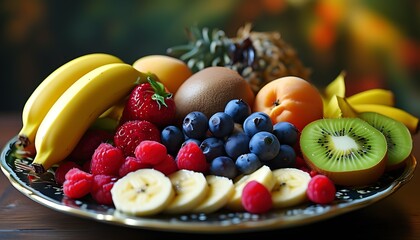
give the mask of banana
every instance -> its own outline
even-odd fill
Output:
[[[309,181],[310,181],[311,177],[308,173],[302,170],[295,168],[281,168],[279,169],[273,170],[273,174],[276,181],[275,185],[271,191],[272,195],[273,205],[274,208],[283,208],[296,206],[303,203],[307,201],[307,197],[306,193]]]
[[[234,193],[225,206],[228,209],[235,211],[243,211],[244,209],[242,205],[242,191],[246,184],[251,181],[255,180],[263,184],[269,190],[273,189],[275,183],[275,179],[273,174],[271,170],[268,166],[264,165],[258,169],[250,174],[239,176],[234,183]]]
[[[22,114],[22,119],[23,125],[18,135],[17,145],[21,147],[25,148],[29,145],[34,143],[35,136],[41,122],[51,107],[64,92],[75,82],[81,77],[90,71],[100,66],[110,63],[122,63],[122,60],[112,55],[101,53],[92,53],[76,58],[66,63],[57,69],[44,79],[29,97],[24,106]]]
[[[207,175],[206,180],[209,186],[209,190],[207,195],[205,199],[196,207],[191,211],[197,213],[211,213],[216,211],[222,208],[228,202],[234,191],[233,182],[232,180],[226,177],[213,175]]]
[[[348,104],[347,98],[344,98],[336,96],[336,99],[340,113],[340,116],[338,117],[357,117],[358,114],[349,103]]]
[[[133,88],[139,83],[147,81],[145,74],[138,71],[128,64],[124,63],[111,63],[99,67],[84,75],[64,92],[47,113],[40,125],[35,138],[35,147],[37,152],[33,161],[32,165],[36,173],[41,173],[48,169],[53,165],[63,160],[74,148],[84,133],[92,124],[104,111],[117,102],[128,95]]]
[[[158,170],[151,169],[145,168],[147,169],[141,169],[130,173],[116,181],[111,190],[112,199],[116,209],[121,212],[132,215],[139,216],[150,216],[159,213],[165,209],[175,196],[175,192],[172,186],[170,179]]]
[[[395,107],[377,104],[355,104],[351,106],[357,113],[366,112],[377,112],[401,122],[405,125],[406,125],[412,134],[416,134],[418,132],[419,128],[419,118],[402,109]]]
[[[330,101],[334,96],[345,97],[346,92],[345,91],[345,73],[343,70],[332,82],[327,85],[323,92],[322,97],[323,97],[324,109],[328,105]]]
[[[126,103],[128,97],[122,99],[108,109],[103,113],[101,114],[99,118],[111,118],[119,122],[120,119]]]
[[[190,212],[203,201],[206,197],[208,193],[209,189],[206,179],[203,173],[184,169],[181,169],[173,173],[168,176],[170,180],[175,191],[175,197],[163,211],[164,213],[171,214],[178,214],[183,213]]]
[[[353,105],[358,104],[377,104],[390,106],[394,106],[395,102],[395,97],[393,92],[389,90],[377,88],[373,89],[371,89],[364,91],[356,93],[346,98],[349,104]]]

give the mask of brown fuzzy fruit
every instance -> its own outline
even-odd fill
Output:
[[[225,67],[215,67],[206,68],[195,73],[184,82],[179,88],[175,94],[174,98],[177,112],[177,119],[179,123],[187,114],[193,111],[201,111],[209,118],[215,113],[223,110],[228,101],[235,99],[242,99],[252,107],[255,96],[250,86],[244,78],[237,72]]]

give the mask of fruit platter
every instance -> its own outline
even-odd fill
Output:
[[[414,135],[419,131],[418,118],[396,105],[393,91],[386,89],[371,89],[351,95],[346,94],[345,70],[325,88],[320,89],[307,79],[307,70],[302,65],[299,71],[283,64],[284,56],[273,61],[274,56],[266,57],[265,48],[269,45],[271,52],[291,50],[275,33],[257,33],[245,28],[238,39],[227,38],[220,30],[192,30],[193,37],[188,45],[170,48],[167,55],[151,55],[142,57],[133,63],[127,63],[116,56],[104,53],[93,53],[78,57],[66,63],[46,77],[27,100],[22,112],[22,129],[3,148],[1,155],[1,169],[15,188],[34,201],[57,211],[106,223],[154,230],[210,233],[252,231],[287,228],[316,222],[367,206],[392,194],[412,178],[417,164],[412,152]],[[300,63],[293,53],[288,61]],[[271,66],[259,66],[264,61]]]

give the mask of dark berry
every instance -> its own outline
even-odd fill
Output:
[[[181,129],[176,126],[172,125],[165,127],[161,132],[161,142],[166,146],[168,153],[173,154],[171,155],[176,155],[182,144],[185,140],[184,135]]]
[[[295,167],[296,165],[296,154],[294,148],[289,145],[286,144],[280,145],[279,153],[272,159],[263,163],[270,167],[270,169],[286,168],[291,167]]]
[[[296,126],[289,122],[277,122],[273,127],[273,132],[276,136],[281,144],[286,144],[291,146],[295,146],[298,140],[299,132],[299,131],[296,127]]]
[[[219,156],[221,157],[217,157],[211,161],[209,170],[211,174],[219,176],[223,176],[232,179],[236,177],[237,175],[237,171],[235,163],[232,159],[226,156]]]
[[[246,134],[251,137],[257,133],[262,131],[271,132],[273,131],[273,124],[268,114],[267,114],[263,112],[254,112],[248,116],[244,121],[243,125],[243,129]]]
[[[184,133],[188,138],[192,138],[200,140],[204,139],[206,137],[208,129],[208,120],[207,116],[203,113],[198,111],[194,111],[189,113],[184,117],[182,125],[182,129]]]
[[[235,159],[241,155],[249,152],[249,145],[250,137],[246,134],[243,132],[236,132],[229,136],[225,141],[225,151],[227,155],[233,159]]]
[[[233,99],[228,102],[225,107],[224,112],[232,117],[235,123],[237,123],[242,124],[247,117],[251,114],[251,109],[249,105],[244,101],[241,99]]]
[[[225,153],[224,141],[218,138],[212,137],[210,137],[205,139],[201,142],[200,147],[206,157],[207,161],[210,162],[215,158],[226,154]]]
[[[249,174],[260,168],[263,164],[262,163],[259,159],[257,155],[253,153],[246,153],[241,155],[236,159],[235,164],[238,170],[243,174]]]
[[[280,144],[277,138],[274,134],[265,131],[261,131],[252,136],[249,143],[249,148],[250,152],[255,153],[261,161],[268,161],[273,159],[279,152],[280,148]]]
[[[234,128],[234,124],[233,118],[229,115],[223,112],[215,112],[210,118],[208,124],[209,129],[212,135],[218,138],[223,138],[231,134]]]

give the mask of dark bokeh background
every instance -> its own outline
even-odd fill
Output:
[[[415,114],[420,116],[420,67],[420,1],[416,0],[345,0],[341,1],[329,0],[238,0],[190,1],[186,0],[170,1],[159,0],[147,1],[121,1],[101,0],[79,1],[29,0],[1,0],[0,5],[1,30],[0,45],[1,62],[0,99],[0,112],[20,112],[26,100],[39,83],[59,66],[76,57],[93,52],[104,52],[116,55],[129,63],[133,63],[136,59],[149,54],[165,54],[166,49],[172,46],[187,43],[184,29],[194,24],[222,29],[230,36],[234,36],[238,28],[251,21],[256,31],[277,31],[281,33],[284,40],[294,47],[305,65],[312,69],[311,80],[321,88],[334,79],[342,69],[347,71],[348,93],[375,87],[391,88],[397,95],[397,104]]]

